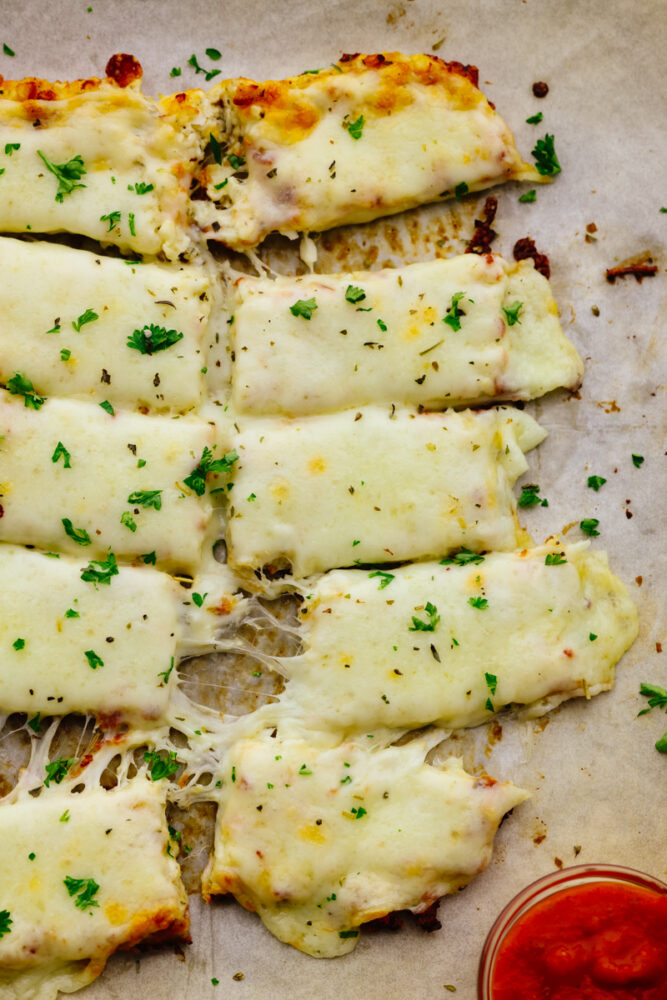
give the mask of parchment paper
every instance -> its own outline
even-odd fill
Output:
[[[664,378],[665,258],[666,204],[664,50],[667,4],[658,0],[581,0],[567,3],[538,0],[330,0],[326,4],[303,0],[71,0],[67,3],[1,0],[0,39],[17,52],[14,58],[0,56],[0,73],[12,78],[33,75],[62,79],[101,74],[112,52],[131,52],[143,63],[146,93],[206,84],[186,63],[193,52],[205,66],[261,79],[328,64],[344,52],[425,51],[480,66],[480,85],[512,127],[525,158],[544,131],[554,132],[562,173],[551,187],[539,187],[536,204],[518,204],[519,185],[498,187],[497,249],[509,255],[516,239],[529,234],[551,259],[553,287],[566,331],[587,360],[581,398],[558,393],[530,406],[550,436],[531,457],[526,481],[539,483],[551,506],[525,512],[525,521],[536,542],[574,523],[565,538],[578,539],[581,518],[599,517],[601,535],[594,544],[609,550],[612,568],[625,580],[640,609],[641,637],[619,666],[616,689],[589,702],[570,702],[537,724],[501,719],[501,727],[483,727],[452,742],[467,764],[523,786],[534,794],[501,828],[490,868],[461,893],[440,903],[441,931],[428,935],[408,925],[399,933],[365,934],[352,956],[319,962],[274,941],[257,918],[226,899],[208,906],[191,896],[193,943],[180,958],[171,949],[148,957],[117,956],[86,994],[91,1000],[180,997],[195,1000],[226,996],[259,1000],[433,999],[452,984],[461,1000],[474,1000],[477,962],[486,933],[503,905],[525,884],[563,864],[612,861],[667,877],[667,759],[652,748],[667,726],[657,710],[638,719],[640,681],[667,686],[667,647],[659,620],[665,585],[661,544],[665,528],[665,409],[659,381]],[[320,238],[320,270],[396,263],[462,251],[483,196]],[[640,285],[632,277],[608,285],[604,268],[648,249],[660,272]],[[538,101],[530,89],[536,79],[549,83],[549,96]],[[591,473],[609,480],[597,494],[585,486]],[[211,45],[223,51],[222,61],[213,63],[203,53]],[[537,128],[523,122],[539,110],[545,119]],[[285,271],[289,258],[278,244],[275,259]],[[595,240],[586,242],[586,225],[595,222]],[[632,452],[646,457],[640,469],[633,467]],[[169,79],[171,66],[183,67],[181,78]]]

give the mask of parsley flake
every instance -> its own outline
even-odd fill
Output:
[[[206,48],[205,52],[208,57],[214,61],[221,60],[221,52],[215,48]]]
[[[138,505],[148,509],[153,508],[158,511],[162,508],[162,490],[142,490],[131,493],[127,498],[128,503]]]
[[[554,553],[548,553],[545,558],[545,565],[550,566],[561,565],[567,563],[567,560],[564,553],[556,552]]]
[[[425,611],[428,618],[427,622],[420,619],[412,615],[412,625],[407,629],[410,631],[415,631],[434,632],[440,620],[440,617],[437,612],[437,607],[428,601],[425,606]]]
[[[166,683],[168,682],[175,665],[175,658],[172,656],[170,660],[170,666],[164,671],[158,673],[158,676],[163,678],[163,682]]]
[[[215,459],[212,452],[208,447],[204,447],[201,458],[197,466],[183,481],[186,486],[191,489],[200,497],[204,494],[206,487],[206,478],[209,473],[229,474],[234,464],[238,459],[238,454],[235,450],[225,453],[220,459]]]
[[[106,400],[99,403],[99,406],[104,410],[110,415],[113,416],[115,415],[115,411],[112,405],[109,401]]]
[[[591,632],[590,634],[589,632],[589,641],[593,642],[597,640],[598,636],[597,634]]]
[[[61,457],[63,460],[63,465],[65,469],[71,469],[71,455],[62,443],[63,442],[58,441],[51,459],[52,463],[57,463]]]
[[[65,618],[69,619],[78,618],[81,616],[76,610],[69,608],[65,613]]]
[[[476,609],[483,610],[488,608],[488,601],[485,597],[477,596],[475,597],[470,597],[468,600],[468,604],[472,607]]]
[[[363,807],[353,807],[350,812],[354,815],[355,819],[360,819],[367,814],[367,810]]]
[[[338,934],[341,939],[354,938],[358,936],[359,932],[356,930],[343,930],[338,932]]]
[[[148,193],[154,190],[154,186],[153,183],[136,182],[134,186],[132,185],[128,185],[128,190],[133,190],[139,195],[143,195]]]
[[[518,502],[519,507],[526,508],[538,505],[548,507],[548,501],[544,498],[539,497],[540,486],[536,484],[528,484],[522,488],[522,492]]]
[[[531,189],[520,196],[518,200],[521,203],[531,203],[536,202],[536,189]]]
[[[485,681],[491,695],[495,695],[497,687],[497,676],[493,674],[485,672]]]
[[[518,323],[519,325],[521,322],[519,317],[524,304],[518,301],[517,301],[508,307],[502,307],[502,310],[505,316],[507,324],[510,327]]]
[[[206,597],[208,596],[207,593],[201,594],[193,591],[192,596],[192,600],[196,607],[201,608],[203,604]]]
[[[83,326],[99,319],[98,315],[91,307],[83,312],[77,319],[76,321],[72,321],[72,326],[75,331],[79,333]]]
[[[592,518],[581,520],[580,525],[581,530],[590,536],[595,537],[600,535],[600,533],[597,529],[599,525],[599,519]]]
[[[461,327],[460,317],[465,315],[464,311],[460,309],[458,304],[464,296],[465,292],[457,292],[452,297],[450,305],[443,320],[455,332],[459,331]]]
[[[14,650],[17,651],[23,650],[25,647],[25,638],[17,638],[12,644]]]
[[[534,125],[538,124],[542,121],[544,116],[542,112],[538,112],[525,120],[527,124],[531,124]]]
[[[172,776],[178,769],[179,765],[174,751],[169,751],[166,757],[159,752],[148,751],[144,753],[143,758],[149,765],[149,770],[152,781],[157,781]]]
[[[532,151],[532,154],[535,159],[535,167],[540,175],[553,176],[562,171],[555,151],[554,140],[554,136],[547,133],[542,139],[538,139],[536,145]]]
[[[6,384],[7,391],[13,395],[20,395],[24,397],[24,404],[26,408],[32,408],[38,411],[47,399],[39,395],[35,391],[32,382],[20,372],[16,372],[13,377],[8,380]]]
[[[17,152],[20,148],[20,143],[6,143],[4,147],[4,151],[7,156],[11,156],[15,150]]]
[[[2,910],[0,913],[0,938],[4,936],[10,932],[13,921],[10,914],[10,911],[6,910]],[[2,47],[6,49],[6,46]]]
[[[236,171],[240,170],[246,164],[246,160],[242,157],[232,153],[227,155],[227,160],[232,169]]]
[[[383,333],[387,331],[387,327],[386,323],[381,319],[379,317],[377,320],[377,324],[380,329]]]
[[[120,523],[127,527],[130,531],[134,533],[137,529],[136,523],[130,511],[126,511],[122,513],[120,519]]]
[[[60,784],[67,775],[69,770],[74,762],[74,758],[60,758],[48,763],[45,765],[46,776],[44,782],[45,787],[50,787],[50,783]]]
[[[464,547],[451,556],[440,561],[440,565],[456,564],[461,566],[469,564],[478,564],[484,561],[484,556],[478,554]]]
[[[644,456],[636,454],[632,454],[632,460],[633,464],[636,468],[640,468],[642,464],[643,464],[645,460]]]
[[[13,57],[15,56],[15,52],[10,47],[7,43],[3,42],[3,53],[8,56]]]
[[[468,193],[469,188],[466,182],[462,182],[457,184],[454,190],[455,197],[458,202],[462,202],[462,197]]]
[[[106,231],[108,233],[110,232],[119,225],[121,218],[121,213],[118,209],[100,217],[100,221],[104,221],[108,222],[108,227]]]
[[[384,571],[377,570],[369,574],[369,579],[380,578],[378,589],[379,590],[385,589],[395,578],[394,574]]]
[[[599,476],[589,476],[587,482],[587,486],[597,492],[607,481],[607,479]]]
[[[39,150],[37,152],[47,168],[57,179],[59,184],[55,198],[56,202],[62,203],[65,195],[69,195],[77,188],[86,188],[85,184],[77,183],[83,175],[87,174],[81,154],[77,154],[65,163],[59,165],[52,162]]]
[[[94,670],[100,667],[104,666],[104,662],[99,655],[92,650],[85,650],[84,654],[88,662],[89,667]]]
[[[345,300],[351,304],[355,304],[366,299],[366,294],[364,290],[351,284],[347,286],[345,293]]]
[[[361,138],[365,122],[365,119],[363,113],[354,121],[350,121],[350,116],[346,115],[343,120],[342,127],[347,130],[351,138],[358,141]]]
[[[65,532],[73,541],[82,546],[86,546],[91,544],[91,540],[88,532],[84,529],[75,529],[70,518],[61,519]]]
[[[60,350],[60,359],[63,361],[69,361],[71,357],[71,350],[65,348]]]
[[[92,878],[74,878],[68,875],[63,882],[71,898],[76,896],[75,902],[75,906],[84,911],[89,908],[98,907],[99,903],[94,898],[100,887],[98,883]]]
[[[83,582],[92,582],[97,590],[97,584],[109,585],[112,577],[119,574],[116,559],[113,553],[110,552],[106,561],[94,560],[90,562],[87,568],[83,570],[80,577]]]
[[[315,298],[311,298],[307,300],[297,300],[294,304],[290,306],[290,311],[294,317],[301,317],[307,320],[310,320],[314,312],[318,307]]]
[[[153,552],[142,554],[141,557],[143,563],[147,565],[156,565],[156,551],[151,551]]]
[[[38,733],[41,731],[41,712],[39,712],[31,719],[27,720],[27,724],[33,732]]]

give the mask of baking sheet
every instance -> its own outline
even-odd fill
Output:
[[[68,4],[1,0],[0,37],[17,55],[0,57],[0,73],[16,79],[29,74],[61,79],[100,74],[113,52],[133,52],[142,63],[147,94],[204,83],[186,63],[193,52],[207,68],[206,46],[221,49],[223,75],[243,74],[260,79],[327,64],[346,51],[424,51],[480,66],[480,86],[512,127],[525,157],[544,131],[553,132],[563,172],[552,186],[539,188],[535,205],[517,203],[524,186],[509,184],[494,191],[499,201],[496,249],[510,255],[515,239],[530,234],[552,262],[552,283],[565,330],[587,361],[580,398],[557,393],[530,406],[550,436],[531,457],[526,481],[539,483],[551,506],[524,511],[524,521],[537,542],[584,517],[599,517],[601,536],[593,544],[608,549],[612,564],[640,606],[641,637],[619,666],[616,689],[589,702],[570,702],[536,724],[508,720],[467,733],[453,743],[467,765],[513,781],[534,793],[499,830],[493,862],[467,889],[440,904],[441,931],[428,935],[408,925],[399,933],[365,933],[356,951],[343,959],[317,961],[279,944],[256,918],[227,899],[206,906],[191,896],[193,945],[181,953],[113,957],[101,979],[86,991],[91,1000],[181,997],[191,1000],[228,996],[257,1000],[329,998],[429,998],[446,995],[444,985],[456,986],[456,997],[474,1000],[477,963],[485,935],[501,907],[525,884],[561,864],[616,861],[667,878],[664,818],[667,807],[667,760],[652,748],[667,724],[656,710],[638,720],[640,680],[667,686],[667,646],[660,621],[665,581],[660,546],[667,523],[665,496],[664,320],[667,315],[665,268],[666,187],[660,188],[665,163],[663,56],[667,3],[610,0],[547,4],[541,0],[374,0],[311,2],[296,0],[190,0],[70,0]],[[462,250],[483,196],[321,236],[319,270],[399,263]],[[606,283],[604,268],[648,249],[660,267],[656,278]],[[296,260],[275,240],[270,253],[281,270]],[[549,97],[537,101],[530,90],[535,79],[549,82]],[[585,487],[591,473],[608,478],[599,494]],[[523,121],[539,110],[545,119],[537,128]],[[640,470],[632,466],[632,452],[646,457]],[[168,78],[172,65],[184,69],[178,81]],[[597,226],[594,241],[586,241],[586,225]],[[576,525],[565,538],[581,536]]]

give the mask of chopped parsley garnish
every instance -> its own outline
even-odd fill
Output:
[[[65,531],[68,536],[79,545],[84,546],[91,544],[91,540],[88,532],[84,529],[75,529],[70,518],[63,518],[62,523]]]
[[[205,81],[209,81],[221,73],[220,69],[207,70],[199,65],[196,55],[192,54],[188,60],[188,65],[192,66],[197,74],[201,73],[205,75]]]
[[[121,514],[120,523],[127,527],[133,533],[137,531],[137,526],[135,521],[130,511],[126,511]]]
[[[229,179],[224,177],[223,181],[218,184],[213,185],[215,191],[220,190],[226,186],[228,185]]]
[[[89,667],[94,670],[100,667],[104,666],[104,662],[99,655],[92,650],[86,650],[84,654],[88,662]]]
[[[452,297],[450,305],[443,320],[446,324],[450,326],[452,330],[456,332],[461,329],[460,317],[465,315],[465,312],[457,305],[464,296],[465,292],[457,292]]]
[[[98,314],[93,309],[89,308],[84,311],[77,319],[76,321],[72,321],[72,326],[75,331],[79,333],[83,326],[99,319]]]
[[[48,763],[45,765],[46,776],[44,783],[45,787],[50,787],[50,783],[60,784],[67,775],[69,770],[74,762],[74,758],[60,758]]]
[[[41,712],[39,712],[31,719],[27,720],[27,724],[33,732],[38,733],[41,731]]]
[[[587,482],[587,486],[597,492],[603,484],[604,485],[607,481],[607,479],[599,476],[589,476]]]
[[[236,767],[232,765],[231,772],[231,779],[232,783],[236,783]]]
[[[314,297],[307,300],[297,300],[294,304],[290,306],[290,312],[296,317],[301,317],[309,321],[314,311],[318,308]]]
[[[62,203],[65,195],[69,195],[77,188],[86,188],[85,184],[78,183],[81,177],[87,173],[81,155],[77,154],[65,163],[59,165],[51,162],[39,149],[37,152],[47,168],[58,180],[59,184],[55,198],[56,202]]]
[[[240,170],[246,164],[246,160],[242,157],[232,153],[227,155],[227,160],[232,169],[236,171]]]
[[[347,130],[350,136],[355,140],[357,140],[361,138],[365,122],[364,114],[362,114],[354,121],[350,121],[349,114],[345,116],[342,123],[343,128]]]
[[[363,301],[366,297],[366,294],[364,290],[356,286],[350,284],[347,287],[345,294],[345,300],[353,304]]]
[[[520,314],[524,303],[517,301],[508,307],[502,307],[502,310],[505,315],[508,327],[521,323],[520,318]]]
[[[105,401],[100,402],[99,406],[112,416],[115,416],[115,411],[112,405],[109,401],[105,400]]]
[[[205,50],[206,55],[211,59],[215,61],[221,59],[221,52],[215,48],[212,47]]]
[[[542,175],[553,176],[559,173],[561,169],[555,150],[554,141],[554,136],[547,133],[542,139],[538,139],[536,145],[532,151],[532,154],[535,159],[535,166],[538,172]]]
[[[342,779],[340,781],[341,784],[347,784],[352,782],[352,777],[349,775],[347,775]]]
[[[65,613],[65,618],[71,619],[80,617],[80,615],[76,610],[69,608]]]
[[[25,647],[25,638],[17,638],[12,644],[14,650],[17,651],[23,650]]]
[[[66,809],[59,818],[59,822],[68,822],[70,818],[70,814],[69,809]]]
[[[543,112],[539,112],[533,115],[526,119],[526,123],[535,125],[540,123],[543,119]]]
[[[6,910],[2,910],[0,913],[0,938],[4,936],[10,932],[13,921],[10,914],[10,911]],[[6,46],[2,47],[6,49]]]
[[[192,600],[196,607],[201,608],[203,604],[206,597],[208,596],[207,593],[201,594],[193,591],[192,595]]]
[[[567,560],[564,553],[554,552],[556,553],[548,553],[545,558],[545,565],[550,566],[561,565],[567,563]]]
[[[597,640],[598,636],[597,634],[591,632],[590,634],[589,632],[589,641],[593,642]]]
[[[121,213],[118,209],[100,217],[100,221],[104,221],[108,222],[107,233],[112,231],[120,222],[121,218]]]
[[[163,678],[164,683],[168,682],[175,665],[175,661],[174,657],[171,657],[170,662],[170,666],[164,671],[158,673],[158,676]]]
[[[518,200],[521,203],[532,203],[536,201],[536,189],[531,189],[520,196]]]
[[[165,350],[177,343],[184,337],[183,333],[154,324],[147,324],[141,329],[135,329],[126,342],[128,347],[141,353],[149,355]]]
[[[492,702],[490,698],[487,698],[485,704],[484,708],[490,712],[494,712],[495,710]]]
[[[645,460],[644,456],[636,454],[632,454],[632,460],[633,464],[636,468],[640,468]]]
[[[353,807],[350,812],[354,815],[355,819],[361,819],[365,815],[367,815],[367,810],[363,807]]]
[[[386,323],[381,319],[379,317],[377,320],[377,324],[380,329],[383,333],[387,331],[387,327]]]
[[[409,627],[408,631],[415,631],[434,632],[440,620],[440,617],[437,612],[437,607],[428,601],[425,606],[425,611],[429,621],[421,620],[415,616],[412,616],[412,626]]]
[[[153,552],[142,554],[141,558],[145,565],[156,565],[156,551],[151,551]]]
[[[593,518],[585,519],[580,522],[580,528],[588,535],[594,537],[599,536],[600,533],[597,529],[599,525],[599,519]]]
[[[369,579],[380,578],[378,590],[385,589],[395,578],[394,574],[384,571],[377,570],[369,574]]]
[[[166,757],[159,752],[148,751],[144,753],[144,759],[149,765],[149,769],[152,781],[156,781],[172,776],[178,769],[179,765],[174,751],[169,751]]]
[[[84,911],[89,908],[98,907],[99,903],[94,898],[100,887],[98,883],[92,878],[74,878],[68,875],[63,882],[68,892],[70,897],[76,896],[75,902],[75,906]]]
[[[7,43],[3,42],[3,53],[8,56],[13,57],[15,56],[15,52],[11,49]]]
[[[640,683],[640,694],[648,698],[648,707],[639,712],[638,715],[644,715],[652,709],[656,707],[667,711],[667,690],[656,685]],[[655,744],[655,748],[662,753],[667,753],[667,731]]]
[[[80,579],[85,582],[92,582],[96,588],[98,584],[110,585],[111,578],[119,573],[115,555],[110,552],[106,561],[92,560],[86,569],[82,571]]]
[[[128,215],[128,224],[131,236],[136,236],[135,217],[134,213],[129,212]]]
[[[344,939],[357,937],[359,933],[357,930],[343,930],[338,932],[340,938]]]
[[[162,506],[162,490],[142,490],[131,493],[127,498],[127,503],[134,504],[147,508],[153,508],[159,511]]]
[[[31,381],[19,372],[16,372],[12,378],[7,381],[6,386],[9,393],[13,395],[22,395],[24,398],[24,403],[25,407],[39,410],[46,400],[45,397],[40,396],[35,392],[34,387]]]
[[[491,695],[495,695],[497,687],[497,676],[493,674],[485,672],[485,681]]]
[[[440,565],[456,564],[457,565],[478,564],[484,561],[484,556],[478,554],[464,547],[451,556],[440,561]]]
[[[222,145],[212,133],[209,133],[209,144],[215,163],[222,166]]]
[[[151,183],[138,182],[133,186],[128,184],[128,190],[135,190],[136,194],[143,195],[150,192],[154,190],[154,185]]]
[[[475,597],[470,597],[468,600],[468,604],[473,608],[482,610],[488,608],[488,601],[486,598],[479,596]]]
[[[466,182],[462,182],[457,184],[454,190],[455,197],[458,202],[461,202],[463,196],[467,194],[469,190],[469,188]]]
[[[64,469],[71,469],[71,455],[62,443],[63,442],[58,441],[51,459],[52,463],[57,463],[61,457],[63,460]]]
[[[173,67],[170,71],[170,77],[174,78],[182,75],[182,69],[179,67]]]
[[[311,775],[313,773],[312,770],[308,769],[307,765],[305,763],[301,765],[301,766],[298,773],[303,776]]]
[[[205,447],[198,465],[183,481],[185,485],[191,489],[200,497],[204,494],[206,486],[206,478],[209,473],[229,474],[234,464],[238,459],[238,453],[234,450],[228,452],[219,459],[215,459],[211,450]]]
[[[526,508],[538,505],[548,507],[548,500],[539,496],[539,490],[540,488],[538,484],[527,484],[522,488],[522,492],[518,502],[519,507]]]
[[[20,143],[6,143],[4,149],[5,155],[11,156],[14,151],[18,151],[20,148]]]
[[[60,350],[60,359],[63,361],[69,361],[71,357],[71,350],[65,348]]]

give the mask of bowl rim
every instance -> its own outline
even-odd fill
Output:
[[[531,882],[510,899],[496,918],[487,935],[483,945],[478,968],[477,987],[477,1000],[491,1000],[492,973],[497,955],[507,933],[524,914],[553,893],[578,885],[618,881],[627,883],[662,894],[667,895],[667,884],[655,876],[630,867],[607,863],[587,863],[555,870]]]

